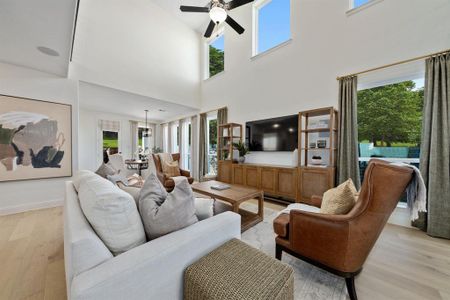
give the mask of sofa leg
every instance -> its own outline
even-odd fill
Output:
[[[349,295],[351,300],[357,300],[357,296],[355,286],[355,277],[353,276],[349,278],[345,278],[347,289]]]
[[[276,259],[280,260],[281,262],[282,256],[282,249],[280,245],[276,244],[276,250],[275,248],[276,255]]]

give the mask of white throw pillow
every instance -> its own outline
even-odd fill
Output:
[[[212,217],[214,214],[214,200],[210,198],[195,198],[195,207],[196,213],[195,213],[199,221]]]
[[[186,227],[196,223],[198,220],[195,214],[194,196],[191,188],[186,178],[182,180],[176,180],[176,184],[174,189],[171,193],[167,193],[159,180],[154,174],[150,174],[141,190],[139,202],[139,209],[148,239],[151,240]]]
[[[90,178],[95,178],[100,176],[93,172],[88,170],[81,170],[77,172],[72,179],[72,184],[73,184],[76,191],[77,191],[78,193],[81,182]]]
[[[129,250],[146,242],[144,228],[133,197],[119,188],[109,181],[99,176],[95,176],[81,181],[78,194],[82,210],[87,219],[99,237],[113,254],[117,255]]]

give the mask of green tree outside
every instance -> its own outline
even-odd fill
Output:
[[[211,45],[209,47],[209,71],[210,77],[211,77],[223,71],[224,71],[224,51],[221,50],[216,48]]]
[[[423,88],[415,91],[415,84],[412,80],[400,83],[364,90],[358,92],[358,126],[359,142],[369,141],[376,146],[387,146],[408,145],[412,146],[419,145],[421,138],[422,116],[423,101],[424,93]]]

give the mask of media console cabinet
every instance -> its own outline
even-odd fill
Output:
[[[282,198],[294,202],[310,203],[312,195],[321,195],[326,191],[335,186],[335,182],[337,147],[338,124],[337,111],[332,107],[323,108],[300,112],[298,128],[298,166],[282,166],[258,164],[240,163],[234,162],[232,154],[235,150],[234,144],[242,140],[242,125],[230,123],[219,126],[219,154],[217,179],[222,182],[252,187],[263,190],[265,195]],[[233,135],[234,130],[237,134]]]

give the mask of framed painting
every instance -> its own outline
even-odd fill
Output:
[[[72,105],[4,95],[0,95],[0,182],[37,179],[64,177],[72,176]]]

